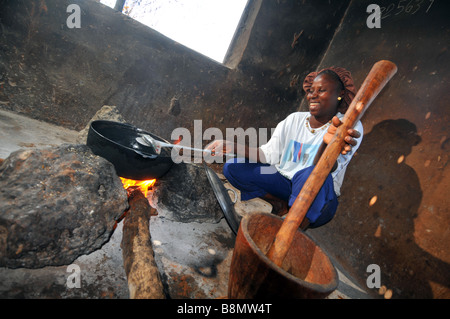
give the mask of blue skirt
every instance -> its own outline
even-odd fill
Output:
[[[245,158],[235,158],[228,161],[224,165],[223,172],[228,181],[241,192],[241,200],[245,201],[253,198],[262,197],[268,193],[288,202],[289,208],[293,205],[304,184],[313,170],[314,166],[298,171],[291,180],[285,177],[278,172],[275,167],[268,164],[254,163],[249,163]],[[330,173],[309,209],[306,215],[310,223],[309,227],[314,228],[321,226],[329,222],[334,216],[337,210],[338,202],[334,189],[333,180]]]

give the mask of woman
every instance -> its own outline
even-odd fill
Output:
[[[309,112],[296,112],[291,114],[284,120],[278,124],[272,136],[268,142],[256,149],[245,146],[243,153],[225,163],[223,170],[225,176],[232,185],[241,191],[241,200],[247,200],[258,197],[262,198],[270,202],[274,208],[273,212],[279,215],[284,215],[292,205],[321,155],[333,136],[355,94],[355,89],[350,72],[342,68],[328,68],[320,71],[311,73],[304,79],[303,88],[306,93],[309,106]],[[353,129],[348,130],[345,140],[346,144],[338,158],[332,170],[307,213],[302,228],[322,226],[332,219],[337,209],[338,199],[346,168],[362,139],[363,126],[359,121]],[[217,140],[206,146],[217,154],[228,153],[241,149],[229,141]]]

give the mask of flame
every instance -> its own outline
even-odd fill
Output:
[[[173,143],[171,143],[176,145],[179,144],[182,140],[182,136],[180,135],[177,140],[173,141]]]
[[[139,187],[142,193],[147,197],[147,194],[150,188],[155,184],[156,180],[157,179],[147,180],[136,180],[128,179],[120,177],[120,178],[125,189],[129,188],[130,187],[135,186]]]

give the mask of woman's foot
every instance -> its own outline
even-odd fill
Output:
[[[288,213],[289,209],[288,204],[287,202],[274,196],[270,194],[267,194],[262,198],[271,204],[272,205],[272,209],[271,213],[279,216],[283,216]]]
[[[272,209],[271,213],[279,216],[283,216],[289,212],[289,207],[287,202],[276,197],[270,194],[266,194],[262,199],[268,202],[272,205]],[[309,222],[308,218],[305,217],[300,226],[298,227],[302,230],[306,230],[309,226]]]

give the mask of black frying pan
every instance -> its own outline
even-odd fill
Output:
[[[168,142],[157,136],[128,124],[121,123],[103,120],[92,121],[89,130],[87,140],[87,144],[91,149],[93,153],[106,159],[114,165],[117,174],[121,177],[138,180],[143,180],[159,178],[163,176],[171,167],[174,164],[170,155],[170,150],[163,149],[158,156],[152,148],[140,144],[136,142],[136,138],[143,134],[147,134],[160,141],[167,143]]]
[[[165,148],[161,148],[161,153],[157,155],[154,148],[137,142],[136,138],[146,134],[161,142],[168,143],[167,141],[155,135],[128,124],[103,120],[92,121],[89,130],[87,140],[87,144],[91,149],[93,153],[106,159],[114,165],[117,174],[121,177],[137,180],[144,180],[160,178],[171,168],[174,163],[171,158],[170,149]],[[234,211],[234,204],[229,196],[228,191],[223,184],[215,172],[204,163],[206,173],[217,199],[232,230],[236,234],[238,230],[241,217]]]

